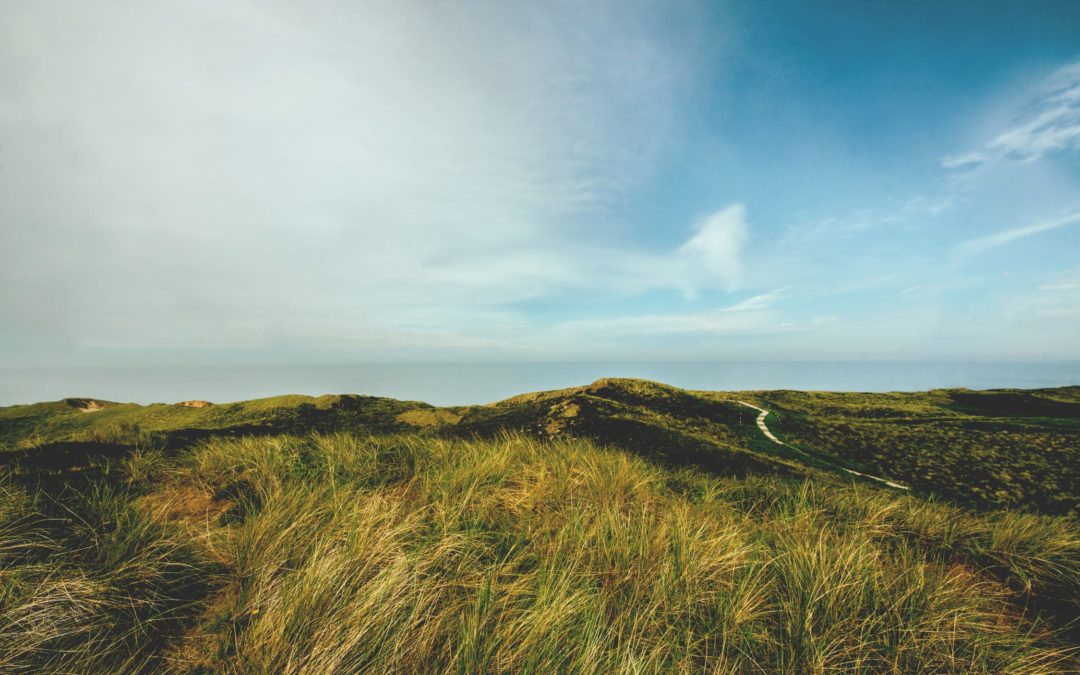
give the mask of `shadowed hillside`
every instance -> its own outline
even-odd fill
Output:
[[[1041,390],[997,390],[993,391],[941,390],[924,393],[854,394],[791,392],[762,392],[758,399],[780,416],[778,427],[793,442],[860,463],[871,471],[891,476],[924,490],[965,503],[999,507],[1026,507],[1050,513],[1076,513],[1080,502],[1080,387]]]
[[[759,443],[760,433],[753,424],[754,413],[733,398],[708,397],[664,385],[640,380],[603,379],[584,387],[522,395],[488,406],[469,407],[455,410],[462,417],[454,426],[455,433],[467,435],[490,435],[506,429],[524,430],[541,437],[572,436],[627,449],[668,466],[696,466],[713,472],[736,475],[759,473],[803,474],[808,467],[786,458]]]

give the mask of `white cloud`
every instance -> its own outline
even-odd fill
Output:
[[[1070,278],[1064,279],[1051,283],[1043,284],[1038,287],[1038,290],[1050,292],[1080,290],[1080,274]]]
[[[684,333],[699,334],[717,334],[743,332],[761,328],[767,323],[762,317],[746,314],[734,314],[716,310],[703,312],[640,315],[601,320],[586,320],[561,324],[555,328],[555,333],[568,333],[587,336],[594,340],[598,337],[605,339],[618,339],[630,336],[680,334]]]
[[[1027,97],[1017,104],[1007,127],[999,132],[980,149],[976,151],[942,157],[941,163],[944,168],[960,172],[972,170],[992,161],[1011,160],[1022,162],[1032,162],[1054,153],[1080,150],[1080,61],[1062,67],[1040,82]]]
[[[556,338],[556,342],[568,340],[600,340],[617,342],[630,338],[645,336],[660,336],[691,335],[710,336],[791,330],[793,325],[782,323],[771,307],[789,289],[785,287],[756,295],[730,306],[705,311],[658,313],[563,322],[554,326],[548,333],[548,338]]]
[[[699,269],[704,276],[719,279],[728,290],[736,288],[740,282],[742,273],[739,256],[746,241],[748,230],[745,205],[736,204],[718,211],[699,221],[695,226],[695,234],[679,249],[679,253],[691,267]]]
[[[935,195],[916,195],[901,199],[890,199],[887,206],[856,209],[841,215],[834,215],[819,219],[793,223],[789,226],[781,240],[782,245],[803,249],[808,245],[827,241],[832,242],[880,233],[886,229],[896,231],[917,227],[928,219],[936,218],[951,209],[955,203],[955,197],[947,193]]]
[[[659,7],[640,1],[542,4],[396,1],[295,3],[197,0],[183,4],[15,0],[0,4],[0,196],[5,222],[0,231],[0,310],[7,334],[55,337],[75,344],[123,346],[321,344],[346,334],[358,345],[393,343],[400,334],[456,332],[499,305],[582,287],[615,290],[730,288],[737,284],[744,223],[741,209],[702,223],[684,249],[654,255],[610,243],[621,235],[609,208],[641,183],[671,143],[695,73],[698,32],[694,2]]]
[[[947,155],[941,159],[941,163],[944,168],[956,170],[959,169],[969,169],[974,168],[982,164],[986,159],[982,153],[978,152],[970,152],[958,155]]]
[[[1001,314],[1018,323],[1025,322],[1029,324],[1038,321],[1038,329],[1049,335],[1071,336],[1071,351],[1075,353],[1076,336],[1080,328],[1080,270],[1073,270],[1072,273],[1051,282],[1039,285],[1034,292],[1027,291],[1010,294],[1000,298]]]
[[[998,232],[966,241],[960,244],[957,250],[963,256],[971,256],[993,248],[1001,246],[1017,240],[1060,228],[1080,222],[1080,212],[1076,212],[1060,218],[1013,229]]]
[[[1033,161],[1047,154],[1059,151],[1080,149],[1080,63],[1074,63],[1060,69],[1048,79],[1040,97],[1030,105],[1030,109],[1015,126],[1003,132],[989,144],[989,148],[1009,157],[1024,161]]]
[[[728,307],[722,309],[721,311],[734,312],[765,309],[773,305],[775,301],[790,289],[790,286],[772,290],[768,292],[756,295]]]
[[[733,291],[741,287],[742,254],[750,229],[744,204],[732,204],[694,222],[686,242],[673,249],[649,254],[614,244],[600,245],[566,239],[500,251],[497,256],[485,250],[476,255],[463,251],[460,257],[432,262],[426,269],[427,277],[445,289],[470,289],[473,302],[496,304],[584,290],[591,292],[633,294],[654,290],[677,291],[692,297],[700,291],[713,290]]]

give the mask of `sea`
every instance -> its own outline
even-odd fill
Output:
[[[684,388],[733,391],[771,389],[874,392],[927,390],[937,388],[1037,388],[1080,385],[1080,361],[1054,362],[642,362],[369,364],[361,365],[184,366],[0,367],[0,407],[80,396],[120,402],[169,403],[195,399],[226,402],[287,394],[351,393],[423,401],[437,405],[459,405],[489,403],[520,393],[582,385],[603,377],[645,378]]]

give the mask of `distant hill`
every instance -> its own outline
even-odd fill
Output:
[[[828,475],[851,481],[844,469],[895,479],[923,492],[982,507],[1026,507],[1049,513],[1075,513],[1080,506],[1080,387],[1033,390],[936,390],[931,392],[874,394],[779,391],[725,392],[690,391],[643,380],[606,378],[581,387],[519,395],[493,404],[439,408],[424,403],[346,394],[315,397],[291,395],[234,403],[123,404],[86,398],[0,408],[0,448],[25,463],[77,465],[85,454],[116,452],[139,443],[178,448],[208,437],[344,431],[376,433],[411,432],[458,437],[487,437],[516,429],[540,438],[575,437],[628,450],[669,467],[692,466],[722,475],[772,474],[793,476]],[[793,448],[769,442],[753,422],[757,413],[739,401],[769,409],[768,425]]]

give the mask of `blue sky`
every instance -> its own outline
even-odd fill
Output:
[[[1073,2],[676,2],[508,3],[197,1],[183,4],[13,0],[0,9],[0,364],[551,360],[1080,359],[1080,5]]]

